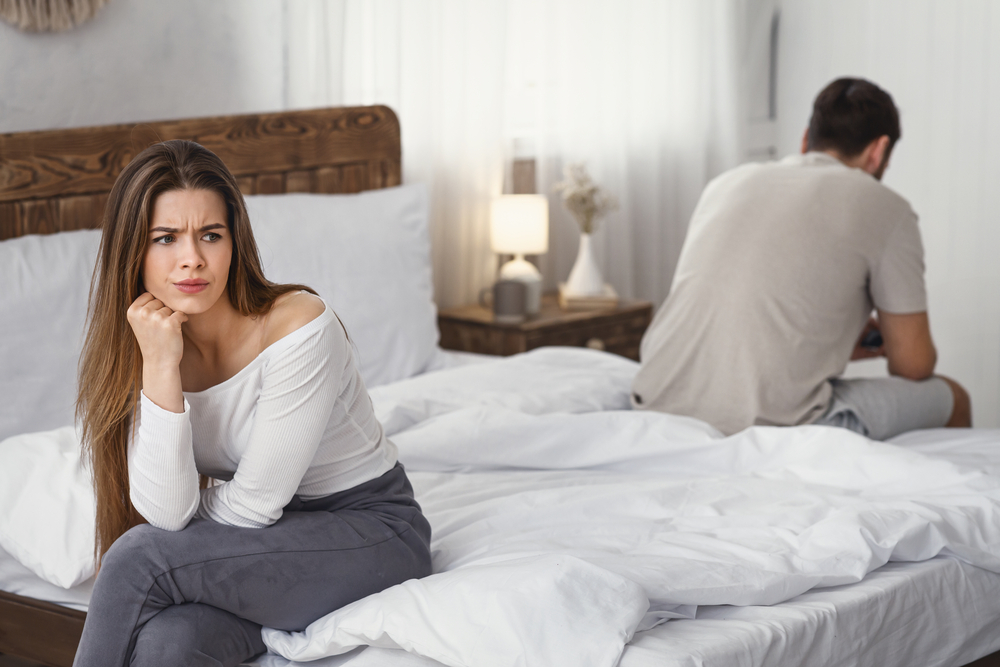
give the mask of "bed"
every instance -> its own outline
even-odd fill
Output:
[[[193,138],[219,154],[240,180],[272,278],[323,284],[356,341],[378,416],[398,447],[434,529],[435,575],[359,602],[296,633],[264,632],[271,652],[252,664],[279,667],[310,659],[322,667],[380,665],[736,665],[1000,665],[1000,433],[982,430],[909,433],[888,446],[828,427],[754,428],[726,439],[695,419],[629,411],[628,394],[635,362],[589,349],[546,348],[500,360],[450,356],[437,349],[430,281],[425,191],[401,184],[399,123],[386,107],[362,107],[0,135],[0,239],[13,239],[28,291],[63,269],[68,276],[50,300],[65,302],[57,312],[6,310],[0,323],[0,348],[51,344],[52,377],[12,384],[38,369],[36,360],[0,355],[0,389],[6,401],[0,422],[0,528],[0,578],[0,652],[58,666],[71,664],[92,582],[79,567],[69,576],[12,554],[20,543],[3,540],[17,530],[34,538],[12,509],[19,476],[58,500],[45,520],[37,520],[40,560],[49,559],[67,534],[86,543],[85,478],[67,421],[75,347],[65,344],[65,330],[79,325],[88,253],[101,210],[116,173],[141,149],[157,139]],[[31,467],[31,456],[49,450],[51,467]],[[370,271],[347,286],[337,270],[357,273]],[[329,198],[294,193],[363,194]],[[357,248],[379,249],[360,261]],[[391,282],[399,266],[407,284]]]

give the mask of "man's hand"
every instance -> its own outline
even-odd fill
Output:
[[[184,402],[180,372],[180,365],[184,348],[182,325],[188,319],[185,313],[172,310],[146,291],[138,297],[127,310],[127,318],[139,345],[143,360],[143,394],[162,409],[177,413],[184,413]]]
[[[877,347],[867,347],[862,344],[866,337],[872,331],[880,333],[879,322],[872,316],[864,327],[853,351],[851,357],[851,361],[886,356],[884,343]]]

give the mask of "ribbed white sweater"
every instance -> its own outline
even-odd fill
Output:
[[[161,409],[142,394],[139,423],[129,450],[130,497],[135,507],[153,526],[168,530],[181,530],[195,515],[233,526],[261,528],[276,522],[295,493],[307,500],[342,491],[379,476],[394,467],[398,450],[384,435],[359,372],[346,334],[329,306],[322,315],[266,348],[259,356],[233,377],[202,392],[184,392],[184,412],[179,414]],[[199,492],[198,472],[224,482]]]

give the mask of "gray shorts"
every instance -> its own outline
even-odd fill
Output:
[[[815,424],[843,427],[865,435],[875,440],[886,440],[904,432],[919,429],[943,427],[949,420],[953,410],[954,396],[948,384],[940,378],[916,381],[895,377],[880,378],[834,379],[831,382],[833,389],[831,404],[827,411]]]

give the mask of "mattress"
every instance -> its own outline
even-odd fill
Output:
[[[623,654],[619,667],[758,667],[784,665],[806,667],[845,667],[859,665],[902,667],[918,664],[928,667],[960,666],[1000,649],[1000,635],[995,631],[1000,618],[1000,576],[952,558],[941,557],[919,563],[888,563],[861,582],[845,586],[814,590],[779,605],[738,607],[720,606],[699,608],[696,618],[673,620],[636,635]],[[68,591],[43,581],[0,550],[0,589],[85,611],[93,584],[92,580]],[[398,650],[369,647],[309,663],[318,667],[383,665],[387,667],[425,666],[438,667],[441,663]],[[248,664],[260,667],[289,667],[295,664],[275,655],[266,655]]]
[[[868,575],[861,583],[827,589],[817,589],[775,606],[701,607],[696,619],[672,621],[637,635],[626,649],[619,667],[772,666],[778,665],[804,667],[905,666],[943,667],[964,665],[1000,649],[1000,637],[995,630],[1000,619],[1000,576],[951,558],[943,557],[917,563],[890,563]]]

